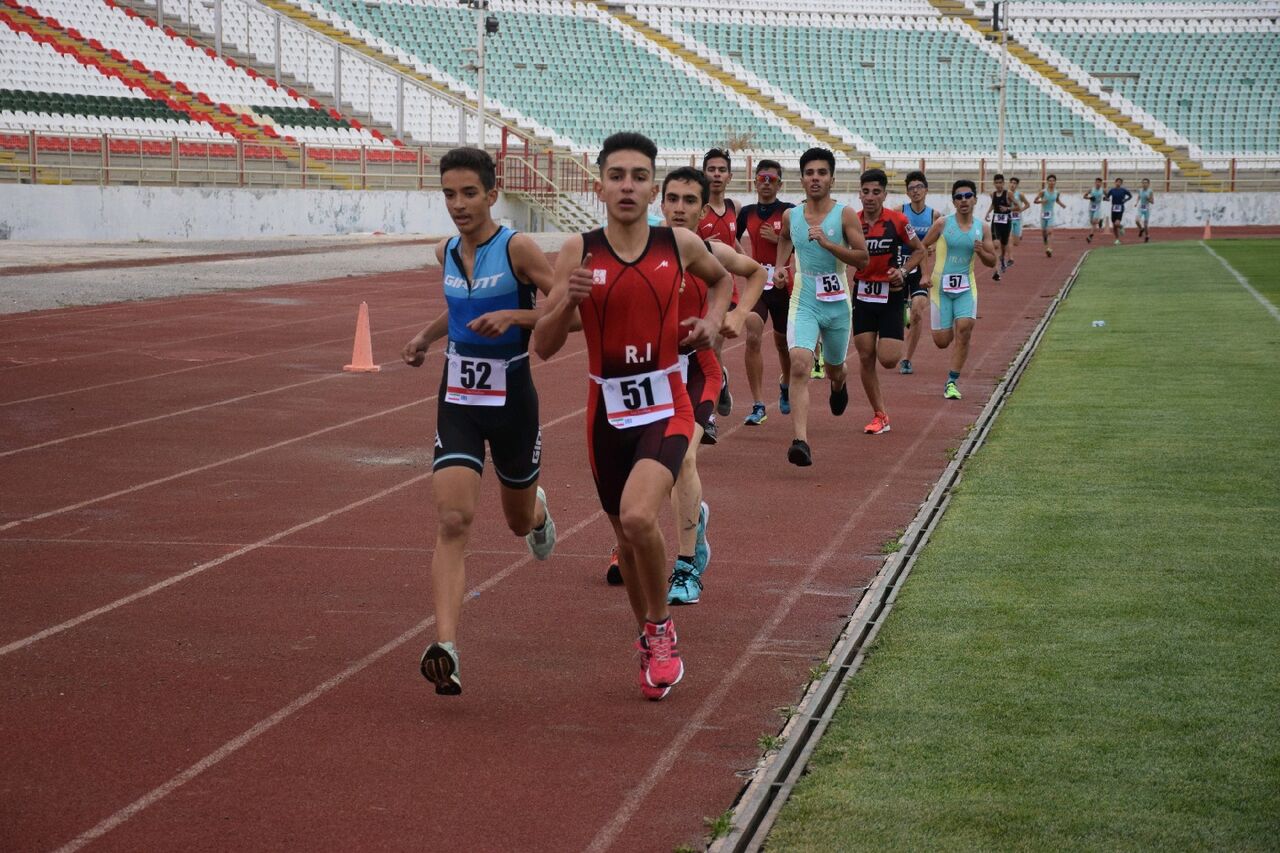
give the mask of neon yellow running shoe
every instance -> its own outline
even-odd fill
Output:
[[[944,398],[958,400],[962,399],[962,396],[955,381],[948,381],[945,388],[944,394]]]

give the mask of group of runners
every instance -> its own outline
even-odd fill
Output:
[[[697,468],[698,447],[718,442],[716,419],[733,411],[721,346],[724,339],[745,338],[745,375],[753,403],[743,425],[765,424],[763,337],[770,328],[780,364],[778,410],[792,419],[787,461],[803,468],[815,462],[808,431],[811,382],[826,380],[830,413],[842,417],[849,404],[847,356],[852,343],[861,386],[872,414],[863,433],[881,436],[892,429],[878,372],[883,368],[909,375],[927,312],[933,343],[951,354],[942,397],[955,401],[977,318],[979,260],[997,282],[1013,264],[1025,210],[1038,203],[1047,255],[1057,207],[1065,207],[1052,174],[1032,201],[1019,191],[1018,179],[996,175],[985,220],[978,215],[979,188],[967,178],[951,183],[949,216],[928,206],[928,176],[915,170],[904,177],[909,202],[894,210],[887,205],[889,177],[876,167],[860,173],[858,211],[834,199],[835,154],[815,147],[800,156],[801,204],[780,201],[784,167],[770,159],[755,164],[756,202],[739,210],[725,194],[733,173],[731,152],[712,148],[700,168],[679,167],[658,180],[656,144],[640,133],[617,133],[604,141],[595,191],[608,212],[603,227],[567,238],[553,267],[531,238],[496,223],[490,211],[497,198],[495,161],[478,148],[454,148],[439,163],[445,204],[459,234],[436,245],[447,308],[402,349],[405,363],[420,367],[435,342],[447,340],[438,403],[433,469],[437,527],[431,566],[438,638],[421,655],[420,670],[441,695],[461,693],[458,632],[465,587],[465,559],[487,453],[497,478],[505,521],[538,561],[550,558],[557,540],[547,495],[538,484],[542,451],[537,393],[531,377],[530,352],[549,359],[579,330],[585,335],[590,380],[586,410],[588,458],[598,496],[617,538],[605,579],[625,587],[637,626],[638,685],[645,698],[661,700],[683,676],[684,666],[670,607],[698,603],[711,554],[707,531],[710,514]],[[1091,240],[1106,198],[1118,242],[1128,193],[1120,179],[1104,196],[1100,178],[1091,192]],[[669,499],[676,519],[676,557],[670,573],[660,518]],[[1153,196],[1146,180],[1138,197],[1143,237]],[[656,198],[662,216],[647,212]]]
[[[977,187],[959,179],[950,187],[955,213],[945,217],[924,203],[929,184],[921,171],[906,176],[911,203],[897,210],[887,207],[888,177],[873,168],[861,174],[859,212],[831,197],[837,160],[829,149],[811,148],[799,160],[804,202],[795,206],[778,200],[784,170],[775,160],[756,163],[757,202],[739,211],[723,194],[733,171],[730,152],[712,149],[701,168],[683,167],[658,178],[655,143],[639,133],[616,133],[604,141],[595,191],[608,212],[604,227],[568,237],[553,268],[531,239],[493,221],[497,177],[492,157],[476,148],[454,149],[439,164],[446,207],[459,233],[436,246],[447,308],[403,348],[405,363],[419,367],[436,341],[447,340],[438,403],[433,468],[437,528],[431,568],[438,635],[422,654],[419,669],[441,695],[461,693],[458,629],[465,587],[464,558],[477,505],[486,447],[499,484],[504,519],[537,560],[549,559],[557,539],[546,492],[538,485],[542,448],[537,396],[528,354],[550,359],[578,329],[585,335],[589,380],[586,412],[588,459],[601,504],[618,542],[606,577],[624,585],[635,618],[639,659],[636,681],[646,699],[662,700],[685,673],[671,606],[698,602],[711,553],[706,531],[710,513],[697,472],[697,447],[716,441],[715,418],[733,409],[719,347],[723,339],[746,338],[745,370],[753,404],[745,425],[765,423],[762,344],[769,325],[781,363],[778,411],[791,416],[793,437],[786,458],[797,467],[814,464],[807,433],[810,382],[820,362],[832,415],[842,416],[850,401],[846,356],[852,339],[861,384],[873,415],[863,432],[880,436],[891,429],[877,370],[897,367],[906,374],[927,307],[935,345],[953,351],[943,397],[960,399],[958,386],[977,312],[976,260],[994,268],[999,260],[991,226],[976,217]],[[677,558],[671,572],[660,518],[669,499],[677,522]],[[647,208],[659,198],[663,224],[652,225]],[[904,360],[904,331],[911,317],[913,335]]]
[[[1111,189],[1104,188],[1104,179],[1098,176],[1092,189],[1086,191],[1083,196],[1089,203],[1089,232],[1085,240],[1092,243],[1095,233],[1104,231],[1107,208],[1109,208],[1111,228],[1116,246],[1121,243],[1124,232],[1123,222],[1126,204],[1134,199],[1134,195],[1124,185],[1122,178],[1116,178]],[[1150,179],[1143,178],[1137,197],[1138,210],[1135,222],[1139,237],[1145,242],[1150,242],[1149,223],[1151,208],[1154,202],[1154,193],[1150,187]]]

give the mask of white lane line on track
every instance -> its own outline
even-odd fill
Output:
[[[323,523],[345,513],[381,499],[430,478],[433,472],[429,471],[398,483],[339,508],[320,515],[196,566],[179,574],[168,577],[147,587],[58,624],[0,647],[0,657],[12,653],[148,596],[242,556],[277,542],[296,533]],[[543,424],[544,430],[586,412],[584,407]]]
[[[234,314],[252,314],[270,306],[256,304],[209,314],[179,316],[117,326],[75,330],[34,338],[12,340],[5,342],[11,345],[60,337],[94,337],[107,332],[165,323],[180,323],[211,318],[226,318]],[[265,325],[195,336],[189,336],[156,344],[157,347],[184,346],[192,342],[254,333],[304,323],[335,319],[350,316],[350,308],[299,319],[285,320]],[[63,364],[89,358],[98,358],[123,352],[131,352],[137,347],[121,347],[104,351],[81,352],[74,355],[57,357],[51,361],[37,361],[8,365],[0,365],[0,374],[38,365]],[[402,291],[412,291],[422,288],[421,284],[397,286],[377,293],[377,297],[393,296]]]
[[[0,533],[25,524],[59,515],[98,503],[246,459],[267,452],[328,433],[433,401],[438,395],[434,394],[428,397],[366,415],[272,444],[214,462],[192,468],[116,491],[34,515],[14,520],[0,525]],[[540,366],[555,363],[586,351],[575,350],[534,366]],[[411,328],[420,328],[419,323]],[[332,374],[336,377],[346,374]]]
[[[1200,244],[1205,250],[1220,262],[1225,269],[1233,275],[1239,284],[1263,306],[1272,316],[1276,320],[1280,323],[1280,309],[1249,283],[1249,281],[1226,260],[1202,240]]]
[[[295,347],[216,361],[206,362],[188,367],[132,378],[103,383],[4,402],[0,402],[0,408],[15,405],[77,394],[112,387],[141,382],[258,359],[267,358],[310,349],[317,349],[351,340],[351,336],[310,342]],[[422,323],[415,323],[377,331],[374,336],[422,328]]]
[[[906,452],[898,454],[898,460],[885,479],[859,503],[802,577],[794,580],[789,591],[744,649],[732,666],[668,745],[638,784],[626,792],[621,799],[622,805],[609,822],[597,833],[586,849],[589,853],[599,853],[611,847],[646,798],[681,756],[694,736],[706,727],[712,714],[723,704],[730,690],[744,674],[751,662],[816,578],[820,570],[836,555],[842,544],[867,511],[903,470],[947,410],[941,405]]]
[[[259,737],[395,650],[414,639],[435,623],[435,616],[430,616],[392,640],[243,732],[183,771],[81,834],[58,849],[56,853],[73,853],[118,827],[235,753]],[[467,592],[466,601],[496,586],[520,568],[532,561],[532,556],[526,555]],[[569,538],[605,516],[598,509],[594,514],[576,524],[560,535],[558,542]]]

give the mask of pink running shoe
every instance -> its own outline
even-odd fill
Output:
[[[652,687],[647,682],[647,673],[651,655],[642,641],[638,640],[634,645],[640,656],[640,666],[637,677],[638,684],[644,697],[652,701],[661,701],[670,691],[671,687]]]
[[[882,434],[890,431],[889,420],[886,413],[877,411],[874,416],[871,422],[864,427],[864,432],[868,434]]]
[[[672,686],[682,679],[684,672],[684,667],[678,647],[677,635],[672,620],[669,618],[662,623],[658,624],[646,621],[641,641],[648,653],[648,660],[644,670],[645,682],[651,687],[659,688]]]

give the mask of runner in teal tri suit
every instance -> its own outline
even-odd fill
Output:
[[[971,180],[961,179],[953,183],[952,198],[957,213],[933,223],[924,241],[926,247],[937,246],[930,293],[931,307],[931,325],[935,346],[944,349],[956,342],[951,361],[951,368],[944,390],[944,398],[959,400],[958,380],[967,357],[971,335],[977,316],[977,278],[975,266],[975,256],[990,268],[996,265],[997,255],[991,240],[991,229],[973,215],[976,202],[976,186]]]
[[[1086,242],[1092,242],[1094,231],[1102,231],[1105,227],[1102,205],[1106,195],[1103,178],[1097,177],[1093,188],[1085,192],[1082,197],[1089,200],[1089,217],[1090,229],[1086,238]]]
[[[1045,253],[1047,257],[1051,257],[1053,253],[1050,241],[1053,228],[1056,224],[1056,207],[1060,205],[1064,210],[1067,206],[1062,202],[1056,189],[1056,175],[1051,174],[1047,176],[1047,184],[1036,196],[1033,203],[1041,205],[1040,223]]]
[[[1150,241],[1149,226],[1150,209],[1154,201],[1154,192],[1150,188],[1150,179],[1144,178],[1137,196],[1138,204],[1137,219],[1136,223],[1139,233],[1145,243]]]
[[[843,414],[848,403],[847,372],[845,363],[852,326],[850,283],[845,271],[848,264],[862,270],[870,262],[865,240],[855,211],[831,198],[835,166],[835,153],[823,148],[811,148],[800,157],[801,180],[806,196],[805,203],[786,212],[779,241],[775,269],[775,283],[786,288],[792,275],[786,267],[794,250],[798,262],[791,291],[787,332],[791,363],[789,387],[794,435],[788,454],[790,463],[804,467],[812,464],[812,452],[806,439],[810,375],[814,362],[814,350],[820,340],[826,375],[831,384],[830,409],[835,416]]]

